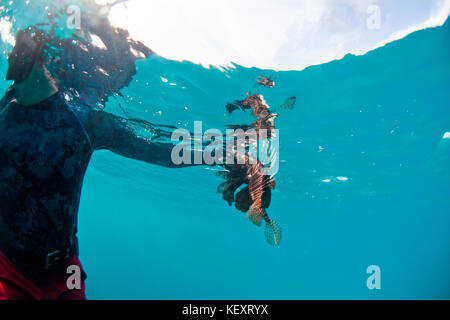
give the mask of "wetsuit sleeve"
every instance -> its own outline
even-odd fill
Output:
[[[93,111],[78,113],[79,118],[83,125],[91,141],[92,146],[94,150],[106,149],[125,157],[167,167],[174,168],[192,166],[195,164],[176,164],[172,161],[171,156],[174,145],[169,138],[166,137],[167,142],[161,142],[155,141],[155,129],[149,124],[135,120],[131,120],[119,117],[112,114],[101,111]],[[201,151],[191,151],[192,158],[195,152],[203,152]]]

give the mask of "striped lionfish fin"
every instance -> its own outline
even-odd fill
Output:
[[[265,230],[265,234],[266,240],[270,245],[274,246],[278,246],[280,243],[282,235],[282,229],[280,225],[275,221],[271,219],[267,219],[269,220],[266,220]]]

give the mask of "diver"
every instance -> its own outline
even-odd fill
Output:
[[[6,79],[14,81],[0,103],[0,299],[85,299],[85,274],[78,258],[77,217],[83,180],[92,154],[96,150],[106,149],[123,156],[153,164],[173,168],[188,166],[189,164],[175,165],[171,159],[172,144],[153,141],[135,133],[128,120],[91,107],[82,103],[74,103],[58,85],[62,81],[52,76],[42,58],[43,41],[33,33],[18,30],[14,47],[8,58],[8,68]],[[78,266],[81,271],[81,287],[70,291],[66,285],[68,265]]]

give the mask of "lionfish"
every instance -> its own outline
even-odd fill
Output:
[[[247,92],[247,97],[243,100],[235,100],[234,103],[227,103],[226,108],[228,112],[228,113],[232,113],[234,110],[241,109],[243,112],[247,109],[251,109],[256,110],[254,109],[264,108],[268,109],[268,107],[265,102],[263,97],[261,94],[257,94],[251,95]],[[257,117],[256,114],[255,117]]]
[[[224,167],[229,171],[222,171],[217,174],[227,180],[218,186],[218,193],[222,193],[222,197],[230,206],[234,202],[237,209],[243,212],[247,212],[246,218],[256,225],[261,226],[263,219],[265,222],[265,233],[266,241],[272,245],[279,245],[281,240],[282,229],[278,223],[269,217],[266,211],[270,204],[271,198],[271,189],[275,189],[275,180],[271,177],[265,174],[263,165],[259,162],[251,164],[247,156],[244,164],[225,165]],[[235,197],[234,192],[244,184],[249,184],[240,190]]]
[[[238,159],[237,164],[229,165],[223,165],[227,171],[218,172],[218,175],[226,179],[218,188],[218,193],[222,193],[222,197],[230,206],[234,202],[237,209],[243,212],[247,212],[246,218],[256,225],[261,226],[263,219],[265,222],[265,233],[266,241],[272,245],[279,245],[281,240],[282,229],[280,225],[269,217],[266,211],[270,204],[271,198],[271,189],[275,189],[275,182],[274,178],[266,174],[262,163],[246,154],[240,154],[233,150],[233,156]],[[277,115],[269,111],[269,107],[265,101],[262,95],[251,95],[247,94],[246,100],[236,100],[234,104],[229,103],[226,107],[230,113],[236,109],[252,109],[252,114],[257,120],[250,125],[229,125],[228,128],[241,128],[245,130],[252,128],[256,128],[258,140],[260,138],[259,129],[266,129],[268,133],[267,137],[270,138],[272,130],[274,129],[274,120]],[[244,184],[248,184],[243,188],[235,195],[236,190]]]
[[[234,103],[227,103],[226,108],[229,114],[235,110],[240,109],[244,111],[247,109],[251,109],[251,113],[257,119],[250,125],[227,125],[228,128],[236,129],[240,128],[246,130],[253,128],[257,131],[259,137],[260,137],[259,132],[260,129],[265,129],[267,133],[267,138],[271,137],[272,130],[275,128],[274,124],[274,120],[278,115],[269,111],[270,107],[266,102],[261,94],[249,95],[247,92],[247,98],[243,100],[235,100]]]

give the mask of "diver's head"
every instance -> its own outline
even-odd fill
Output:
[[[28,77],[36,62],[42,64],[41,53],[43,45],[43,38],[41,33],[35,30],[29,28],[24,31],[19,29],[16,36],[16,43],[12,51],[8,56],[8,70],[6,76],[6,80],[12,80],[16,83],[21,83]]]

